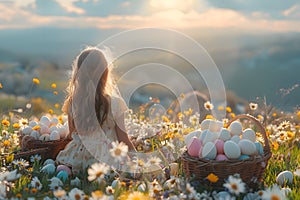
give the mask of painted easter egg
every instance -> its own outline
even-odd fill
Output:
[[[209,127],[208,130],[212,132],[220,132],[223,127],[223,122],[214,120],[212,120],[210,124],[209,123]]]
[[[43,124],[41,124],[40,127],[40,133],[41,135],[46,134],[50,134],[50,130],[49,127]]]
[[[240,135],[242,132],[242,125],[239,121],[235,121],[231,123],[228,129],[229,129],[230,132],[232,136],[235,135]]]
[[[54,165],[55,163],[56,162],[52,159],[48,159],[44,161],[43,165],[52,164]]]
[[[264,152],[262,144],[260,142],[256,142],[253,144],[255,144],[257,151],[260,155],[263,155]]]
[[[245,160],[250,158],[250,156],[248,155],[242,155],[237,159],[241,160]]]
[[[64,182],[68,179],[68,173],[65,171],[59,171],[56,176],[56,177],[60,179]]]
[[[218,133],[214,132],[212,132],[208,130],[206,135],[204,139],[203,138],[203,143],[204,145],[209,142],[214,142],[218,137]]]
[[[50,163],[50,164],[45,165],[40,171],[50,174],[53,174],[55,171],[55,165]]]
[[[39,140],[44,141],[49,141],[50,139],[50,138],[49,134],[44,134],[40,136],[39,139]]]
[[[49,127],[51,123],[50,119],[46,116],[42,116],[40,119],[40,123],[45,125],[45,126]]]
[[[281,186],[284,186],[286,183],[291,184],[293,183],[293,173],[290,171],[284,171],[280,173],[279,173],[276,178],[276,182]]]
[[[30,121],[29,124],[30,127],[34,127],[34,126],[38,125],[38,122],[34,121]]]
[[[72,174],[71,170],[68,166],[62,165],[58,165],[56,170],[57,172],[61,171],[65,171],[69,174],[67,175],[70,175]]]
[[[59,140],[60,139],[60,135],[59,135],[58,131],[55,131],[51,132],[51,133],[49,137],[50,140]]]
[[[224,141],[219,139],[218,138],[215,142],[215,144],[217,151],[218,154],[224,154]]]
[[[37,141],[38,140],[40,136],[39,132],[35,130],[33,130],[30,134],[30,136],[34,137]]]
[[[242,139],[247,139],[253,142],[257,141],[256,140],[256,135],[254,131],[252,129],[249,128],[245,129],[242,133]]]
[[[201,142],[197,137],[193,137],[190,144],[189,143],[188,149],[188,153],[189,155],[194,157],[198,157],[200,148],[201,148],[202,144]]]
[[[68,135],[69,131],[66,127],[62,126],[63,127],[58,128],[58,132],[60,136],[60,138],[64,138]]]
[[[238,144],[241,150],[242,155],[243,154],[253,156],[251,155],[256,155],[257,153],[256,145],[251,141],[247,139],[243,139],[241,140],[240,140]]]
[[[237,144],[238,144],[240,140],[240,136],[236,135],[235,135],[233,136],[232,136],[230,140],[236,143]]]
[[[195,137],[199,138],[198,137],[200,136],[201,132],[200,130],[197,130],[193,131],[188,134],[184,136],[184,139],[186,146],[190,143],[192,138]]]
[[[57,125],[59,122],[59,120],[55,117],[51,119],[50,124],[53,125]]]
[[[57,131],[58,129],[58,127],[56,126],[51,126],[49,129],[50,133],[54,131]]]
[[[215,159],[217,161],[224,161],[229,159],[225,156],[227,155],[222,154],[218,154]]]
[[[26,127],[22,129],[22,133],[25,135],[30,135],[32,131],[32,127],[30,126],[26,126]]]
[[[205,130],[209,129],[209,127],[210,125],[213,120],[211,119],[206,119],[202,121],[200,125],[202,131]]]
[[[225,155],[229,158],[227,159],[238,159],[240,157],[241,153],[240,146],[239,148],[238,144],[230,140],[224,143],[224,151]]]
[[[219,135],[219,139],[223,140],[224,142],[231,139],[231,135],[228,129],[224,128],[222,128]]]
[[[215,158],[217,154],[217,150],[214,143],[212,142],[208,142],[203,146],[202,153],[202,158],[210,159],[211,160],[215,159]]]

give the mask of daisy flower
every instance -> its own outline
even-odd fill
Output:
[[[35,188],[39,190],[41,190],[42,186],[42,185],[39,179],[37,178],[39,177],[34,177],[33,179],[32,177],[31,184],[30,182],[31,187]]]
[[[37,154],[32,156],[31,155],[30,160],[32,163],[37,162],[41,160],[41,156]]]
[[[88,170],[88,180],[91,181],[98,180],[100,182],[109,171],[109,166],[105,165],[107,164],[98,163],[94,163]]]
[[[53,195],[57,198],[59,199],[66,198],[66,191],[62,189],[58,189],[58,190],[53,191]]]
[[[114,194],[115,191],[112,186],[107,186],[106,189],[106,193],[109,195]]]
[[[18,166],[19,167],[25,167],[29,166],[29,162],[21,158],[22,159],[16,160],[15,160],[12,162],[13,164]]]
[[[158,157],[154,156],[151,156],[148,160],[145,165],[145,167],[150,167],[154,165],[155,165],[159,166],[162,160]]]
[[[60,188],[60,186],[64,186],[63,185],[62,181],[58,178],[56,177],[54,177],[48,180],[52,183],[49,184],[49,188],[52,190],[56,190]]]
[[[118,141],[114,141],[113,143],[112,141],[112,149],[110,149],[111,156],[112,155],[115,159],[117,161],[122,161],[124,157],[126,157],[128,150],[128,146],[122,142],[120,144]]]
[[[248,104],[250,105],[249,106],[252,111],[256,110],[258,108],[258,104],[252,102]]]
[[[224,187],[228,189],[230,193],[237,195],[241,194],[239,193],[244,193],[246,191],[245,184],[241,179],[231,175],[226,182],[226,183],[223,184]]]
[[[286,191],[281,190],[278,185],[274,185],[270,188],[269,188],[263,192],[262,199],[263,200],[284,200],[286,199],[285,192]]]
[[[69,193],[68,195],[70,200],[83,200],[85,195],[83,191],[77,188],[73,188]]]
[[[211,111],[214,107],[213,104],[209,101],[208,101],[204,103],[204,108],[209,111],[210,109]]]
[[[283,121],[283,123],[282,121],[278,127],[279,130],[283,130],[288,128],[289,126],[290,128],[290,122],[288,121]]]

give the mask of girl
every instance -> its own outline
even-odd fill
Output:
[[[110,160],[109,150],[113,141],[117,141],[125,143],[130,150],[136,150],[129,139],[124,127],[124,113],[127,107],[123,99],[114,92],[116,88],[112,83],[110,72],[107,60],[103,53],[100,49],[93,47],[88,47],[81,52],[74,62],[72,75],[67,88],[68,93],[62,109],[68,116],[68,120],[69,130],[72,135],[73,140],[59,153],[56,159],[59,163],[72,167],[73,171],[85,170],[90,165],[95,162],[106,162]]]

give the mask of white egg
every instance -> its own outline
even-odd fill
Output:
[[[206,119],[202,121],[200,125],[202,131],[205,130],[207,130],[209,128],[210,124],[213,120],[211,119]]]
[[[255,143],[247,139],[243,139],[241,140],[240,140],[238,144],[241,150],[241,153],[247,155],[251,156],[253,155],[257,155],[258,151],[257,153],[256,145],[254,144]]]
[[[203,143],[204,140],[208,132],[207,128],[206,130],[202,131],[200,135],[199,140]]]
[[[49,139],[52,140],[59,140],[60,138],[60,133],[59,135],[58,131],[54,131],[52,132],[51,133]]]
[[[260,155],[263,155],[264,152],[262,144],[259,142],[255,142],[256,147],[257,151]]]
[[[39,140],[44,141],[49,141],[50,140],[50,136],[48,134],[44,134],[40,136],[39,139]]]
[[[220,132],[223,126],[223,122],[219,121],[212,120],[210,124],[209,125],[209,131],[214,132]]]
[[[201,132],[200,130],[196,130],[194,131],[193,131],[188,134],[184,136],[184,139],[186,146],[188,145],[193,137],[197,137],[198,138],[200,136]]]
[[[205,144],[209,142],[214,142],[218,137],[218,133],[214,132],[212,132],[208,130],[206,135],[203,141],[203,144]]]
[[[35,130],[33,130],[30,134],[30,136],[34,137],[37,141],[38,140],[40,136],[39,132]]]
[[[56,126],[51,126],[49,129],[50,133],[53,131],[57,131],[58,129],[58,127]]]
[[[64,138],[68,135],[69,131],[68,129],[63,126],[59,128],[58,127],[58,132],[60,136],[60,138]]]
[[[223,140],[224,142],[228,140],[230,140],[231,136],[231,135],[228,129],[224,128],[222,128],[219,136],[219,139]]]
[[[51,123],[50,119],[46,116],[42,116],[40,119],[40,123],[45,125],[45,126],[49,127]]]
[[[215,159],[215,158],[217,154],[217,150],[214,143],[213,142],[209,142],[205,144],[202,150],[202,157],[208,159],[212,160]]]
[[[242,134],[242,139],[247,139],[253,142],[257,141],[256,140],[256,135],[254,131],[252,129],[248,128],[244,130]]]
[[[46,134],[50,134],[50,130],[49,127],[43,124],[41,124],[40,127],[40,133],[41,135]]]
[[[240,140],[240,136],[236,135],[233,136],[233,138],[232,136],[230,140],[236,143],[237,144],[238,144]]]
[[[279,173],[276,178],[276,182],[281,186],[284,186],[286,183],[291,184],[293,183],[293,173],[290,171],[284,171],[280,173]]]
[[[22,129],[22,133],[25,135],[30,135],[32,131],[32,127],[30,126],[28,126]]]
[[[34,126],[38,125],[38,122],[34,121],[30,121],[29,124],[30,127],[34,127]]]
[[[228,129],[229,129],[229,130],[232,136],[233,135],[240,135],[242,132],[242,125],[239,121],[235,121],[231,123]]]
[[[50,124],[53,125],[57,125],[59,122],[59,120],[55,117],[51,119]]]
[[[226,156],[230,159],[238,159],[241,155],[241,151],[239,145],[234,142],[230,140],[228,141],[226,141],[224,145],[224,152]]]

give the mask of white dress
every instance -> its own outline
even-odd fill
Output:
[[[79,171],[83,171],[92,164],[96,162],[107,162],[111,157],[108,150],[112,147],[111,143],[118,140],[115,127],[117,126],[115,120],[117,116],[123,113],[127,110],[127,106],[123,99],[116,97],[111,97],[111,103],[115,106],[110,106],[114,109],[109,109],[106,119],[101,128],[103,130],[104,134],[99,133],[99,130],[95,131],[87,136],[80,135],[75,132],[72,135],[72,141],[66,146],[64,150],[60,151],[56,158],[56,161],[61,164],[71,167],[74,173],[78,173]]]

